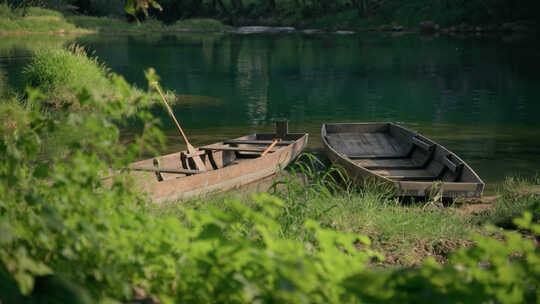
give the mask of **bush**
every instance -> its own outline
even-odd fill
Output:
[[[102,178],[109,168],[120,171],[142,152],[141,147],[151,148],[159,133],[147,111],[148,100],[144,97],[132,100],[126,83],[117,77],[114,83],[125,95],[109,100],[95,99],[84,90],[77,93],[80,103],[89,105],[97,111],[60,111],[53,115],[44,115],[38,107],[22,108],[15,104],[7,104],[0,109],[0,225],[0,300],[7,302],[37,301],[45,299],[71,303],[145,301],[155,297],[164,303],[187,302],[197,303],[220,302],[348,303],[369,302],[401,303],[406,302],[492,302],[511,303],[534,302],[540,295],[540,255],[536,246],[516,233],[505,233],[506,242],[476,236],[477,246],[459,251],[451,257],[449,265],[441,266],[429,258],[421,268],[383,272],[366,269],[365,263],[379,256],[369,249],[370,238],[354,233],[339,232],[323,228],[310,218],[304,221],[306,241],[284,238],[278,221],[285,211],[283,200],[267,195],[254,196],[248,205],[233,200],[223,202],[223,207],[210,207],[205,210],[177,207],[182,217],[154,213],[144,195],[135,191],[130,176],[120,173],[107,180]],[[86,130],[85,135],[66,143],[71,148],[67,157],[38,161],[38,154],[46,136],[59,129]],[[134,115],[148,121],[144,133],[131,145],[121,145],[115,119]],[[520,227],[539,234],[540,226],[531,222],[531,214],[514,222]],[[29,90],[29,100],[38,106],[39,93]],[[150,81],[156,79],[149,72]]]
[[[103,65],[98,62],[97,58],[89,58],[82,47],[72,46],[67,49],[57,48],[52,48],[37,50],[31,61],[23,70],[23,76],[27,85],[40,89],[47,97],[49,102],[59,103],[58,102],[73,100],[73,88],[79,88],[86,87],[102,95],[111,94],[113,87],[108,76],[108,69]]]
[[[517,303],[537,301],[540,296],[540,252],[534,243],[515,232],[504,233],[505,241],[475,236],[477,246],[454,253],[447,265],[439,265],[429,258],[420,268],[382,271],[366,269],[366,263],[381,257],[370,249],[370,239],[360,234],[324,228],[309,215],[302,222],[304,239],[284,238],[283,222],[289,210],[281,199],[265,194],[255,196],[246,204],[233,200],[225,200],[221,207],[213,206],[203,209],[177,205],[177,213],[182,215],[156,213],[145,195],[135,190],[134,180],[122,169],[164,140],[148,108],[155,92],[134,96],[127,82],[112,74],[109,83],[117,93],[113,96],[90,94],[88,88],[73,88],[78,103],[90,107],[93,111],[78,111],[62,108],[53,113],[45,113],[40,106],[42,95],[36,90],[28,89],[26,108],[14,102],[0,104],[0,275],[0,301],[7,303],[32,303],[55,302],[61,303],[176,302],[206,303],[211,302],[350,303],[373,302],[399,303],[408,302],[438,302]],[[40,154],[50,135],[68,130],[80,136],[65,139],[66,154],[43,160]],[[119,123],[127,118],[145,121],[143,133],[132,144],[121,144],[119,138]],[[536,237],[540,232],[540,226],[532,221],[532,215],[528,213],[513,222]],[[153,71],[146,73],[149,82],[158,80]],[[326,178],[320,185],[328,184]]]
[[[25,16],[35,16],[33,17],[41,16],[48,16],[63,17],[63,13],[49,9],[47,9],[39,7],[30,7],[25,10]]]
[[[516,228],[513,219],[519,216],[524,212],[528,212],[532,214],[534,223],[540,223],[540,177],[528,179],[517,177],[508,177],[505,181],[502,191],[501,197],[495,202],[494,207],[487,220],[496,225],[506,228]]]

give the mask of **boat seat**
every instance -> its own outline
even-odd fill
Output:
[[[435,146],[435,144],[429,143],[426,142],[421,140],[416,136],[412,138],[411,143],[411,150],[415,148],[413,147],[417,147],[429,152],[433,150]],[[412,153],[412,152],[413,151],[409,152]]]
[[[259,148],[255,147],[240,147],[220,146],[209,146],[205,147],[201,147],[198,149],[204,150],[208,150],[212,151],[216,150],[225,151],[248,152],[263,152],[267,149],[263,147]],[[273,149],[269,151],[269,153],[274,152],[277,150]]]
[[[413,153],[415,148],[419,148],[426,151],[431,154],[436,149],[434,149],[436,145],[431,143],[427,143],[415,136],[412,138],[411,143],[409,150],[406,154],[397,153],[393,154],[372,154],[350,155],[346,155],[350,159],[392,159],[409,158]],[[426,165],[431,157],[429,154],[428,158],[421,167]]]
[[[449,154],[443,158],[443,166],[438,176],[438,180],[450,181],[454,182],[458,180],[461,174],[461,172],[464,166],[465,165],[461,162],[456,163],[450,159],[451,155]],[[450,176],[447,175],[448,172],[451,172]]]
[[[374,173],[385,177],[393,180],[408,181],[432,181],[437,180],[437,176],[427,170],[423,169],[410,169],[406,170],[402,169],[391,169],[385,170],[379,169],[381,170],[374,170]]]
[[[151,167],[147,167],[129,166],[131,167],[126,167],[126,169],[136,171],[143,171],[160,173],[181,174],[195,174],[202,173],[203,171],[187,169],[171,169],[163,168]]]
[[[244,144],[263,145],[270,145],[274,142],[271,140],[229,140],[222,142],[225,144],[236,144],[234,145],[240,144]],[[294,141],[281,141],[276,144],[276,145],[281,146],[289,145],[294,143]]]
[[[423,167],[423,164],[419,164],[419,163],[410,158],[401,158],[399,159],[364,159],[354,160],[353,162],[365,168],[370,170],[393,169],[419,169]]]
[[[394,159],[407,158],[407,155],[399,154],[383,154],[369,155],[365,154],[367,155],[345,155],[350,159]]]

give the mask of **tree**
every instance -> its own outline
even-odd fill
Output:
[[[125,8],[126,12],[134,17],[137,21],[138,22],[139,21],[136,15],[138,11],[143,11],[143,12],[147,17],[148,15],[148,8],[151,7],[158,9],[159,9],[161,12],[162,8],[155,0],[126,0]]]

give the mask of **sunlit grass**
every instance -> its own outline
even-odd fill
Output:
[[[500,191],[501,197],[495,201],[493,208],[489,213],[489,215],[486,221],[505,228],[514,228],[516,227],[512,219],[523,214],[523,212],[528,211],[533,215],[533,219],[536,223],[540,222],[540,175],[538,175],[534,178],[507,177]]]
[[[115,18],[73,15],[65,16],[61,12],[35,7],[30,7],[25,10],[12,8],[3,1],[0,5],[0,33],[24,33],[29,32],[33,33],[54,32],[76,32],[80,33],[97,32],[130,32],[161,31],[165,32],[176,31],[205,32],[224,31],[230,28],[216,20],[210,19],[192,19],[179,21],[171,25],[166,25],[159,21],[153,19],[149,19],[139,23]]]
[[[283,212],[278,219],[280,226],[280,235],[285,238],[306,242],[310,242],[310,234],[303,224],[309,220],[313,220],[323,227],[342,232],[352,232],[368,235],[377,249],[382,253],[396,255],[392,263],[403,265],[419,264],[426,255],[417,251],[432,250],[443,242],[449,242],[457,245],[470,242],[470,232],[482,232],[482,228],[469,216],[457,212],[451,208],[433,208],[427,202],[410,203],[406,204],[392,196],[392,189],[369,180],[362,186],[353,185],[350,180],[335,168],[329,167],[310,154],[303,154],[301,158],[286,170],[278,174],[268,192],[284,200]],[[185,210],[195,209],[200,210],[209,210],[216,207],[223,208],[226,200],[238,200],[250,205],[251,194],[242,192],[231,192],[212,196],[207,196],[164,206],[155,209],[156,213],[175,214],[183,219]]]

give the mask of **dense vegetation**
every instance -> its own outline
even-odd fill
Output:
[[[169,0],[157,1],[163,6],[163,11],[154,11],[155,15],[169,23],[179,19],[197,16],[211,16],[226,20],[231,23],[236,24],[254,23],[261,22],[272,24],[285,24],[303,26],[319,25],[330,27],[341,27],[346,26],[353,27],[396,23],[409,27],[416,27],[422,20],[431,20],[444,26],[458,25],[463,22],[471,24],[498,24],[510,21],[535,20],[534,10],[540,8],[538,1],[528,0],[519,2],[508,0],[489,1],[475,0],[470,1],[460,0],[423,1],[417,0],[412,1],[398,0],[341,0],[337,1],[319,0],[300,1],[296,0],[232,0],[228,1],[216,0],[187,0],[183,1]]]
[[[156,31],[165,32],[187,31],[198,32],[206,32],[223,31],[228,29],[228,27],[213,19],[197,19],[181,20],[167,25],[160,21],[150,18],[142,22],[131,22],[123,16],[116,16],[113,18],[91,15],[91,16],[79,14],[71,8],[70,10],[64,10],[65,6],[54,6],[54,10],[48,8],[30,6],[19,6],[5,2],[0,2],[0,33],[83,33],[106,32],[110,33]],[[42,4],[45,7],[49,7],[48,5]]]
[[[109,168],[120,171],[143,153],[153,153],[163,142],[158,122],[148,110],[156,97],[155,92],[135,90],[119,76],[109,73],[93,59],[87,59],[80,49],[40,53],[26,70],[27,75],[44,93],[29,88],[23,100],[5,100],[0,106],[0,300],[4,303],[111,303],[141,301],[169,303],[184,302],[291,302],[351,303],[372,302],[398,303],[409,302],[495,302],[510,303],[537,302],[540,297],[540,253],[535,240],[540,232],[538,213],[540,193],[524,191],[525,183],[509,179],[504,195],[492,217],[461,217],[450,209],[442,209],[437,201],[405,207],[378,187],[355,188],[333,171],[315,170],[319,163],[313,159],[299,163],[292,169],[304,173],[309,179],[304,183],[283,176],[275,185],[274,196],[262,194],[240,199],[219,197],[163,207],[152,206],[144,195],[135,191],[129,176],[122,173],[109,177]],[[369,265],[379,265],[385,254],[382,243],[417,238],[464,238],[469,229],[479,233],[467,238],[475,243],[449,255],[443,266],[429,257],[417,268],[379,270]],[[57,86],[68,72],[60,66],[66,63],[92,73],[99,85],[111,86],[115,94],[103,94],[90,83],[76,81],[68,88]],[[144,122],[145,128],[131,144],[120,144],[119,130],[129,118]],[[72,94],[54,111],[46,103],[50,97],[47,91],[59,89]],[[522,231],[506,232],[496,228],[481,228],[480,224],[493,222]],[[50,143],[59,137],[57,152],[43,157]],[[158,78],[150,69],[146,74],[149,82]],[[508,219],[510,207],[517,220]],[[62,136],[77,129],[77,136]]]
[[[482,0],[445,0],[433,1],[415,0],[411,1],[399,0],[341,0],[337,1],[323,0],[163,0],[128,1],[118,0],[109,1],[99,0],[28,0],[22,1],[4,0],[7,5],[20,9],[23,15],[32,16],[33,5],[61,11],[72,26],[93,30],[136,30],[140,20],[147,19],[146,27],[138,27],[138,30],[176,30],[189,29],[198,31],[221,30],[227,29],[208,19],[216,19],[231,25],[268,25],[295,26],[303,28],[342,29],[367,29],[418,28],[421,22],[428,21],[443,28],[467,24],[471,26],[481,26],[485,29],[508,30],[528,30],[539,27],[534,13],[540,9],[540,2],[532,0],[515,1],[509,0],[486,1]],[[205,20],[194,24],[185,24],[181,21],[194,18]],[[14,25],[8,26],[0,24],[0,29],[17,30]],[[171,26],[166,27],[154,20],[159,20]],[[61,16],[56,16],[55,23],[63,20]],[[47,13],[47,22],[52,22],[50,15]],[[72,29],[64,26],[55,28]]]

